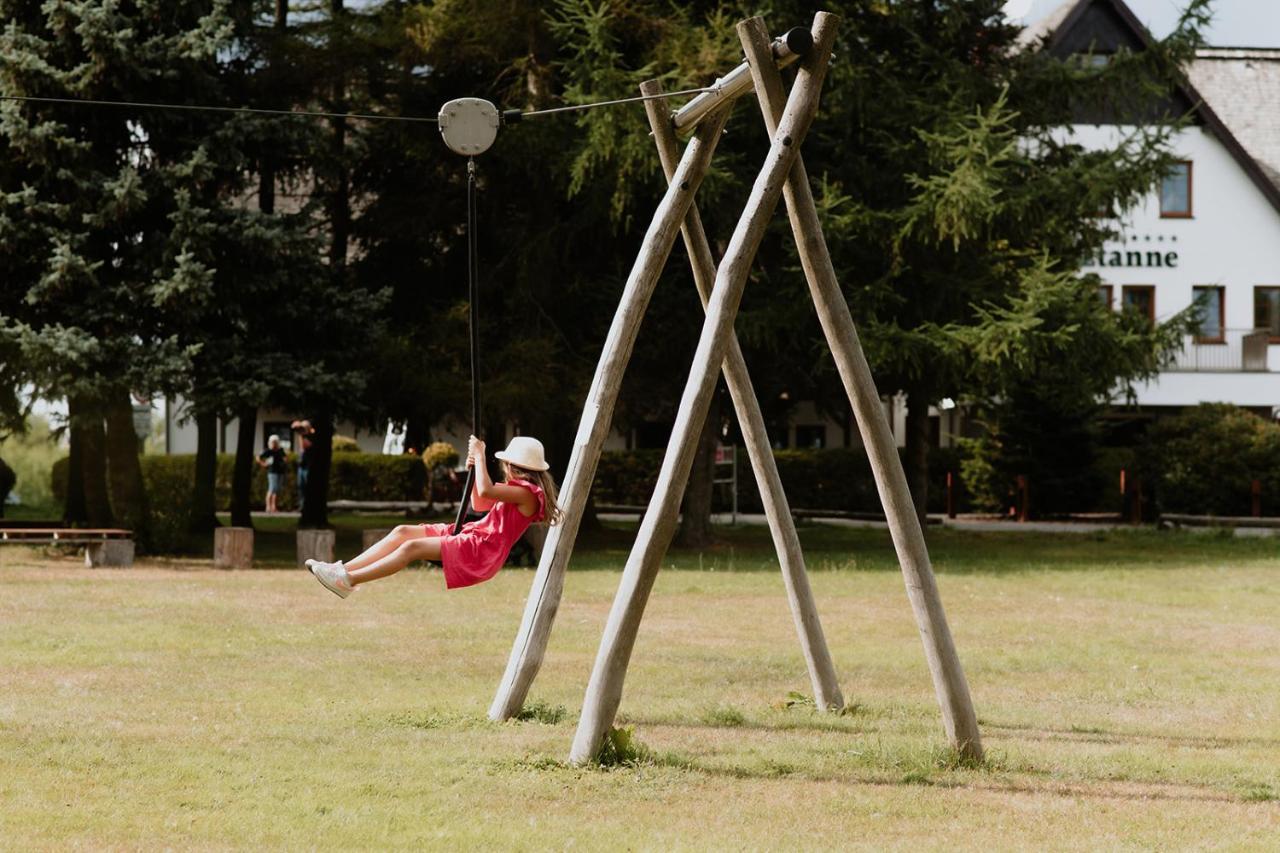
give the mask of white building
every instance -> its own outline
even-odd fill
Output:
[[[1137,404],[1144,408],[1184,407],[1204,402],[1234,403],[1272,414],[1280,405],[1280,221],[1280,50],[1212,48],[1201,50],[1173,94],[1178,109],[1192,110],[1193,124],[1178,133],[1174,145],[1182,167],[1122,222],[1122,238],[1107,245],[1085,268],[1106,281],[1101,296],[1118,309],[1130,305],[1159,322],[1199,301],[1204,317],[1198,332],[1187,338],[1183,351],[1156,379],[1137,387]],[[1063,55],[1092,52],[1095,63],[1119,49],[1142,50],[1151,38],[1122,0],[1069,0],[1027,34],[1031,37],[1048,36],[1047,48]],[[1133,128],[1079,124],[1072,130],[1084,145],[1104,146]]]

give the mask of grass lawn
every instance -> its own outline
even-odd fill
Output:
[[[673,552],[655,588],[631,667],[622,715],[648,753],[634,766],[581,770],[564,765],[580,701],[629,540],[627,530],[605,529],[584,541],[571,574],[529,720],[495,725],[484,718],[517,626],[533,573],[510,569],[483,586],[445,594],[438,571],[412,570],[339,601],[299,570],[214,571],[201,559],[143,561],[132,570],[85,570],[75,558],[0,547],[0,848],[543,848],[1179,848],[1275,849],[1280,842],[1280,553],[1276,541],[1153,532],[1058,536],[929,531],[941,590],[975,698],[989,756],[983,767],[962,767],[945,748],[919,641],[885,533],[810,526],[802,529],[818,601],[849,707],[843,715],[820,715],[792,696],[809,690],[784,593],[762,528],[735,529],[708,552]],[[288,564],[291,536],[281,527],[267,550],[267,563]],[[363,520],[348,519],[340,543],[349,543]]]

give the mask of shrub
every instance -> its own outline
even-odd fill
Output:
[[[417,457],[344,452],[333,457],[330,486],[330,499],[369,500],[422,500],[425,470]],[[142,471],[153,516],[154,549],[160,552],[170,552],[184,548],[194,469],[194,454],[177,455],[148,455],[141,457]],[[217,461],[215,500],[219,511],[228,511],[234,470],[234,454],[219,454]],[[59,504],[65,504],[68,459],[64,456],[53,464],[51,472],[52,491]],[[250,495],[251,505],[259,508],[265,505],[266,471],[255,464]],[[285,509],[297,506],[296,476],[287,476],[279,504]],[[294,470],[295,456],[289,455],[290,470]]]
[[[647,505],[655,487],[664,451],[659,449],[644,449],[642,450],[610,451],[602,454],[598,464],[592,489],[596,504]]]
[[[332,439],[332,451],[335,453],[357,453],[362,452],[358,442],[356,439],[348,436],[334,435]]]
[[[423,500],[426,472],[419,457],[411,455],[389,455],[358,453],[334,454],[330,477],[330,495],[331,499],[364,500]]]
[[[142,473],[151,511],[151,537],[150,550],[159,553],[172,553],[184,550],[189,546],[188,529],[191,490],[194,473],[194,455],[150,455],[142,457]]]
[[[15,473],[11,467],[0,457],[0,517],[4,516],[4,509],[17,478]]]
[[[53,495],[50,486],[50,471],[53,464],[65,451],[52,436],[48,423],[43,417],[33,416],[28,420],[26,433],[11,436],[0,442],[0,455],[11,468],[16,480],[11,486],[21,504],[32,506],[46,506],[52,503]]]
[[[773,452],[788,501],[792,508],[878,513],[882,510],[868,457],[862,448],[831,448],[827,449],[780,449]],[[656,482],[664,451],[659,449],[611,451],[602,454],[593,486],[594,499],[600,504],[647,505]],[[930,479],[929,510],[935,512],[944,511],[946,472],[959,470],[961,455],[957,448],[933,448],[930,453],[929,472]],[[738,455],[738,503],[741,512],[762,512],[760,495],[746,451],[740,447]],[[714,504],[716,511],[727,511],[729,507],[725,494],[717,489]],[[969,506],[965,493],[961,489],[958,493],[957,510],[964,511]]]
[[[1144,478],[1156,485],[1156,499],[1161,511],[1222,515],[1248,515],[1251,510],[1251,480],[1261,479],[1263,508],[1274,513],[1280,510],[1280,427],[1244,409],[1226,404],[1203,404],[1157,422],[1149,430]]]

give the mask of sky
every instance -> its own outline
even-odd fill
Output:
[[[1214,22],[1206,34],[1206,43],[1211,46],[1226,47],[1265,47],[1280,48],[1280,0],[1216,0],[1213,4]],[[1126,0],[1128,6],[1156,37],[1162,37],[1172,30],[1185,3],[1180,0]],[[1029,24],[1048,14],[1060,4],[1062,0],[1010,0],[1005,5],[1006,14]]]

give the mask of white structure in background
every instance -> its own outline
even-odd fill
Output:
[[[1204,315],[1198,330],[1186,339],[1183,351],[1156,379],[1137,387],[1137,404],[1145,409],[1191,406],[1203,402],[1233,403],[1271,414],[1280,403],[1280,249],[1280,50],[1202,49],[1171,96],[1177,111],[1192,110],[1193,124],[1178,133],[1174,145],[1182,164],[1146,202],[1125,217],[1120,240],[1108,244],[1084,267],[1106,281],[1100,296],[1115,308],[1132,307],[1159,322],[1199,302]],[[1048,48],[1063,55],[1092,52],[1092,62],[1102,62],[1118,49],[1142,50],[1151,38],[1122,0],[1069,0],[1027,34],[1027,38],[1048,37]],[[1104,124],[1075,125],[1076,138],[1084,145],[1104,147],[1133,129]]]

